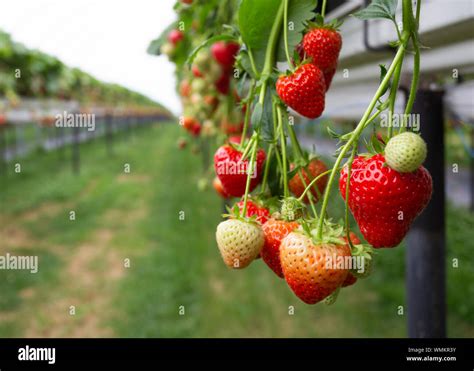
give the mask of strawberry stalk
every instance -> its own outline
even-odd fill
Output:
[[[323,18],[324,19],[326,11],[326,6],[327,0],[323,0],[322,5],[321,15]]]
[[[287,62],[289,66],[290,70],[294,71],[294,66],[291,59],[289,51],[288,40],[288,6],[289,0],[284,0],[284,18],[283,27],[284,39],[285,51]]]
[[[282,109],[280,105],[278,105],[277,110],[278,128],[280,136],[280,140],[282,151],[283,178],[284,190],[284,198],[289,197],[289,192],[287,175],[287,160],[286,143],[286,139],[283,126],[282,119]]]
[[[328,170],[320,174],[311,181],[306,187],[304,191],[298,199],[298,201],[303,201],[304,198],[308,191],[314,186],[317,181],[323,177],[328,174],[333,170],[331,169]],[[340,171],[340,168],[339,169]]]
[[[352,168],[352,166],[355,156],[357,150],[357,146],[355,145],[354,144],[351,155],[347,163],[348,169],[346,188],[345,197],[345,227],[347,240],[352,250],[354,249],[353,242],[352,244],[352,240],[350,237],[349,214],[349,196],[350,180]]]
[[[255,138],[251,152],[250,161],[248,164],[247,170],[247,174],[246,187],[244,197],[244,205],[242,209],[241,217],[245,218],[247,211],[247,203],[250,186],[251,178],[253,174],[254,170],[254,166],[256,157],[258,144],[258,140]]]
[[[244,143],[249,125],[250,121],[250,114],[251,110],[249,109],[251,101],[253,100],[255,83],[254,80],[252,80],[248,94],[246,101],[247,107],[245,114],[243,132],[242,130],[241,141],[241,146]]]
[[[292,125],[291,125],[285,120],[290,139],[295,155],[295,162],[297,166],[301,162],[306,162],[300,145],[297,139],[296,134]],[[310,191],[308,198],[314,216],[317,218],[317,212],[314,204],[313,197],[314,196]],[[306,189],[307,185],[301,170],[300,168],[297,173]],[[306,164],[304,168],[307,174],[311,174],[308,169]],[[319,192],[319,190],[316,186],[316,192]]]
[[[271,162],[272,154],[273,154],[274,144],[270,144],[268,150],[267,155],[267,159],[265,165],[264,174],[262,182],[260,194],[263,194],[265,191],[267,185],[269,170]]]
[[[392,128],[395,104],[401,75],[401,72],[403,64],[403,59],[398,65],[394,73],[394,75],[392,83],[390,90],[389,101],[389,112],[388,135],[388,139],[392,138],[393,132],[393,126]]]
[[[420,51],[418,43],[414,39],[414,47],[415,51],[414,58],[414,63],[413,76],[410,89],[409,98],[407,102],[404,114],[404,118],[403,123],[405,124],[407,116],[412,110],[416,95],[417,89],[418,89],[420,69]],[[406,130],[405,125],[401,125],[400,124],[399,133],[400,133]]]

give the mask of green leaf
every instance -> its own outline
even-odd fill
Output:
[[[242,0],[239,7],[238,14],[238,23],[241,36],[244,42],[253,54],[256,66],[259,71],[263,68],[265,55],[266,50],[270,33],[282,0]]]
[[[315,17],[314,11],[318,2],[317,0],[293,0],[289,1],[288,14],[288,22],[287,26],[288,44],[289,52],[291,56],[296,47],[301,41],[307,23]],[[277,51],[277,61],[286,61],[286,57],[284,39],[283,31],[281,34]]]
[[[221,34],[223,35],[216,35],[210,38],[209,38],[196,47],[191,53],[188,57],[186,61],[186,64],[190,66],[193,62],[198,53],[201,49],[206,47],[219,41],[235,41],[235,39],[233,36],[229,35]]]
[[[362,20],[382,18],[393,20],[395,19],[395,14],[398,4],[398,0],[372,0],[372,2],[365,8],[352,15]]]
[[[150,43],[147,49],[147,53],[153,55],[159,56],[161,53],[160,49],[163,44],[167,42],[168,34],[169,34],[171,30],[175,29],[177,26],[177,22],[174,22],[168,26],[161,34],[159,37],[152,41]]]

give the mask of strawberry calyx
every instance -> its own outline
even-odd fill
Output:
[[[260,224],[258,220],[257,219],[258,215],[247,216],[243,216],[241,215],[239,206],[236,204],[232,207],[227,207],[227,209],[228,213],[226,213],[222,214],[222,217],[226,219],[234,219],[251,224],[258,226],[260,226]]]
[[[314,21],[308,21],[306,27],[306,31],[309,31],[313,29],[325,29],[332,30],[337,32],[340,28],[344,21],[336,19],[332,19],[329,23],[325,23],[324,18],[321,14],[317,13],[315,17]]]
[[[281,210],[280,214],[282,219],[286,221],[294,221],[303,217],[304,213],[304,209],[305,207],[302,201],[299,200],[295,197],[288,197],[281,200]]]
[[[345,241],[344,239],[345,233],[343,225],[340,223],[333,223],[331,219],[324,219],[323,226],[323,232],[321,237],[318,237],[317,228],[319,218],[314,218],[310,220],[301,220],[301,226],[295,231],[303,234],[311,238],[312,242],[316,245],[328,244],[332,244],[340,246],[345,245]]]
[[[324,304],[329,305],[331,305],[335,303],[338,297],[341,287],[338,287],[328,296],[324,299]]]

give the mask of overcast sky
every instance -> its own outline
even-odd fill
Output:
[[[28,47],[37,49],[57,57],[69,66],[78,67],[104,81],[117,83],[151,97],[178,113],[180,108],[179,102],[175,93],[174,66],[164,57],[153,57],[146,54],[146,50],[150,41],[158,36],[163,29],[176,18],[172,8],[175,0],[13,0],[1,0],[0,9],[0,28],[11,34],[14,40],[24,43]]]

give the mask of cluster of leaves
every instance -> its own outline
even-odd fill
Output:
[[[0,31],[0,96],[5,96],[13,100],[23,97],[73,99],[85,104],[126,105],[155,107],[159,105],[147,97],[118,85],[101,82],[90,75],[76,68],[70,68],[56,58],[36,50],[29,49],[20,43],[14,42],[8,33]]]

